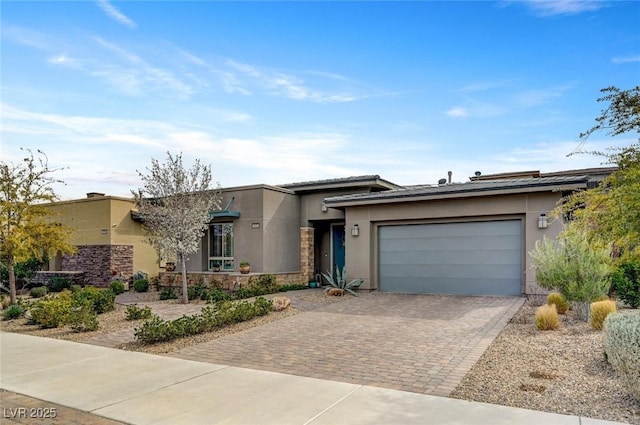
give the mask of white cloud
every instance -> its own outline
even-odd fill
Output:
[[[545,104],[555,99],[563,96],[567,91],[571,89],[571,84],[559,87],[554,87],[542,89],[534,89],[526,90],[516,93],[512,97],[515,105],[522,108],[529,108]]]
[[[97,4],[109,17],[118,22],[130,28],[134,28],[137,26],[135,22],[125,15],[111,4],[108,0],[98,0]]]
[[[12,25],[3,25],[2,32],[2,37],[10,40],[16,43],[33,48],[41,50],[48,50],[51,46],[51,38],[46,34],[23,27]]]
[[[457,118],[466,117],[469,115],[469,111],[466,108],[462,107],[454,107],[446,112],[446,114],[450,117]]]
[[[606,2],[602,0],[521,0],[517,1],[509,0],[507,1],[503,1],[502,4],[524,4],[530,8],[537,16],[546,17],[560,15],[574,15],[586,12],[590,12],[598,10],[606,6]]]
[[[374,93],[374,90],[348,78],[337,74],[318,71],[309,71],[298,73],[276,71],[247,64],[232,59],[228,59],[223,63],[232,70],[221,73],[227,92],[237,92],[243,94],[251,94],[259,91],[263,91],[271,95],[284,97],[289,99],[322,103],[344,103],[374,96],[380,96],[389,94]],[[330,80],[333,84],[325,88],[318,88],[326,84],[317,78]],[[306,75],[312,77],[312,81],[306,81],[301,75]],[[341,83],[342,87],[335,87],[335,82]]]
[[[136,54],[118,46],[99,37],[94,37],[95,41],[106,50],[115,54],[125,60],[125,64],[114,64],[102,59],[92,67],[91,74],[105,79],[113,86],[125,94],[135,96],[166,92],[172,93],[182,99],[187,99],[195,93],[195,89],[189,84],[177,77],[169,70],[151,65]]]
[[[618,64],[629,63],[636,62],[640,62],[640,55],[634,55],[636,56],[632,56],[614,57],[612,60],[613,63]]]
[[[71,167],[60,177],[70,185],[64,192],[67,198],[77,197],[86,192],[95,190],[124,195],[138,183],[134,171],[147,165],[151,157],[161,158],[167,150],[185,152],[185,159],[201,158],[213,162],[216,168],[222,170],[219,175],[225,185],[269,182],[273,184],[299,179],[301,175],[313,178],[339,177],[352,174],[354,168],[344,153],[350,138],[345,134],[327,132],[224,138],[216,137],[211,131],[196,129],[187,125],[171,124],[161,121],[82,116],[68,116],[27,111],[2,103],[3,126],[2,131],[3,138],[15,140],[25,137],[30,146],[40,145],[49,156],[52,162]],[[326,161],[325,158],[346,158],[341,161]],[[225,174],[232,182],[225,181]]]
[[[504,81],[491,81],[489,82],[484,82],[472,83],[455,90],[452,92],[461,93],[470,93],[475,92],[492,90],[498,88],[504,87],[507,83]]]

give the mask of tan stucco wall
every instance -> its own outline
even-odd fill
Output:
[[[97,197],[53,203],[48,206],[57,214],[56,219],[74,229],[70,242],[75,246],[92,245],[132,245],[134,252],[133,271],[143,271],[152,276],[159,272],[156,252],[150,245],[145,242],[141,225],[131,219],[130,212],[134,205],[133,200],[117,197],[103,196]]]
[[[528,252],[534,249],[535,241],[546,235],[553,238],[561,229],[561,223],[553,221],[547,229],[537,229],[538,218],[541,213],[549,213],[555,206],[560,197],[560,193],[537,193],[527,194],[445,200],[391,203],[365,206],[346,207],[346,263],[350,278],[364,278],[362,289],[378,289],[378,271],[377,232],[379,226],[393,224],[428,223],[501,219],[523,219],[523,291],[528,294],[546,292],[535,284],[535,272],[531,268],[531,260]],[[360,232],[358,237],[351,236],[351,230],[354,224],[358,224]]]
[[[55,219],[60,222],[74,229],[70,242],[74,245],[105,245],[110,243],[111,234],[110,215],[110,199],[106,197],[101,198],[83,199],[71,201],[60,202],[49,205],[49,208],[54,211],[56,215]]]

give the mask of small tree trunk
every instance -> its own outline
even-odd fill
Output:
[[[16,304],[17,300],[16,280],[15,273],[15,261],[13,255],[8,255],[8,272],[9,276],[10,298],[11,305]]]
[[[187,304],[189,303],[188,294],[187,275],[186,266],[186,260],[184,254],[179,255],[181,263],[182,281],[182,302],[183,304]]]

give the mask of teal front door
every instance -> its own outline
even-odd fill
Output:
[[[334,274],[337,267],[341,270],[345,267],[345,228],[344,224],[334,224],[331,226],[332,252],[332,267]]]

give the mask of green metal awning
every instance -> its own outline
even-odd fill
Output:
[[[233,211],[229,209],[236,197],[232,197],[227,204],[222,210],[218,211],[213,211],[209,213],[210,220],[218,218],[236,218],[240,217],[240,211]]]

